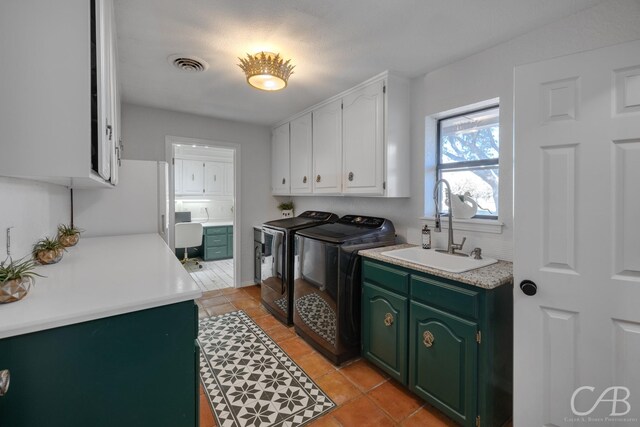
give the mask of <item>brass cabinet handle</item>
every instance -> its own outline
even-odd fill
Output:
[[[307,182],[307,176],[304,176],[303,179],[303,183],[306,184]]]
[[[9,388],[10,382],[10,371],[8,370],[3,370],[1,371],[0,372],[0,397],[5,396],[7,393]]]
[[[317,175],[316,180],[317,183],[321,182],[321,176],[319,175]]]
[[[354,176],[353,172],[349,172],[348,176],[348,180],[351,181],[353,181],[354,177]]]
[[[429,331],[428,330],[424,332],[423,337],[423,341],[424,345],[428,348],[432,347],[435,340],[435,338],[433,334]]]
[[[384,318],[384,322],[385,326],[389,327],[393,324],[394,320],[394,318],[392,314],[390,313],[386,313]]]

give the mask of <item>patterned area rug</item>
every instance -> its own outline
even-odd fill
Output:
[[[335,404],[288,356],[272,339],[241,310],[219,316],[201,319],[198,340],[201,349],[200,358],[200,377],[216,417],[218,426],[225,427],[234,427],[301,426],[334,408]]]

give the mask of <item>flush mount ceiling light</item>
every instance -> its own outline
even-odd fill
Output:
[[[289,64],[291,60],[284,61],[279,54],[263,51],[252,55],[248,53],[246,58],[237,58],[241,61],[238,65],[245,73],[247,81],[250,85],[258,89],[269,91],[275,91],[280,90],[286,87],[289,77],[293,72],[294,65]]]

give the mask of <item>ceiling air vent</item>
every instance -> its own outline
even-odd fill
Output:
[[[189,55],[181,55],[172,55],[168,57],[168,61],[172,64],[177,68],[183,71],[190,72],[201,72],[206,70],[210,66],[203,60],[195,56]]]

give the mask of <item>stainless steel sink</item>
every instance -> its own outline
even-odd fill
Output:
[[[497,259],[484,257],[479,260],[469,257],[462,257],[439,252],[433,249],[426,250],[419,247],[405,248],[380,253],[389,257],[440,270],[455,273],[460,273],[484,267],[498,262]]]

